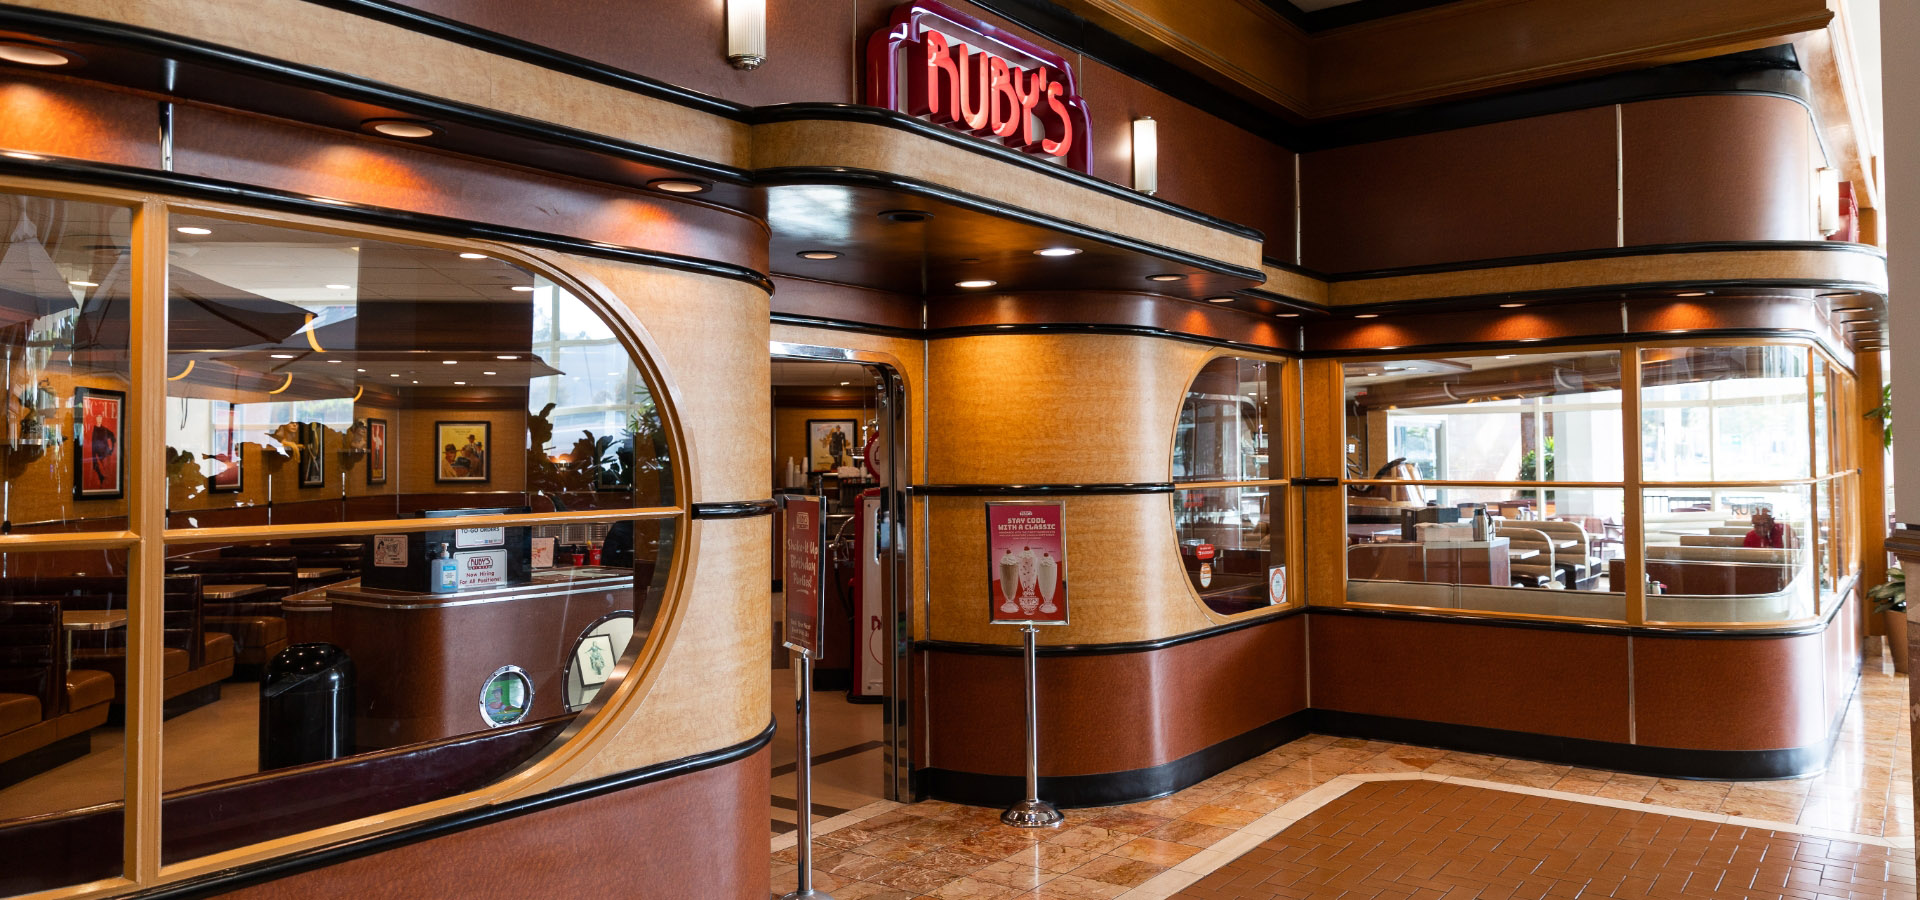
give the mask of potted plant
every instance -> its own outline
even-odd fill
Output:
[[[1884,630],[1896,672],[1904,674],[1908,671],[1908,649],[1906,631],[1906,609],[1904,571],[1897,567],[1889,570],[1888,581],[1867,591],[1867,597],[1875,602],[1874,612],[1883,616]]]

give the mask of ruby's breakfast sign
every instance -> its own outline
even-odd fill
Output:
[[[1059,502],[1029,503],[988,502],[986,506],[991,614],[990,624],[1068,625],[1067,573],[1062,522],[1063,505]]]
[[[786,494],[785,501],[783,586],[785,617],[783,645],[811,656],[818,656],[820,649],[819,626],[824,598],[822,573],[823,505],[819,498]]]
[[[1078,93],[1074,73],[1063,58],[1002,29],[930,0],[897,6],[886,28],[870,36],[867,52],[866,103],[892,109],[1047,159],[1057,159],[1081,173],[1091,171],[1087,106]]]

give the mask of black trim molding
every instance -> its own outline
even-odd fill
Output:
[[[919,496],[1055,496],[1171,493],[1175,487],[1170,483],[1087,483],[1083,484],[925,484],[908,486],[908,492]]]
[[[1039,795],[1059,808],[1075,808],[1124,804],[1166,795],[1190,786],[1242,762],[1312,733],[1312,711],[1303,710],[1164,764],[1142,769],[1089,775],[1041,776],[1038,781]],[[1025,796],[1024,776],[989,775],[928,767],[917,771],[918,783],[929,798],[987,807],[1005,807]]]
[[[614,792],[690,774],[743,760],[770,744],[776,727],[771,720],[765,730],[749,740],[724,748],[566,786],[537,795],[506,801],[256,863],[240,866],[122,896],[134,900],[197,900],[414,844]]]
[[[695,519],[725,519],[758,517],[772,515],[778,507],[777,501],[773,499],[747,501],[696,503],[692,505],[691,516]]]

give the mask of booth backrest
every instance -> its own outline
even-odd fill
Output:
[[[49,719],[64,712],[63,702],[65,661],[62,656],[61,614],[59,604],[51,601],[0,601],[0,692],[25,694],[39,699],[42,719]]]
[[[1745,536],[1725,535],[1713,535],[1680,535],[1679,546],[1714,547],[1743,547]]]
[[[81,610],[125,610],[129,608],[127,579],[117,577],[57,576],[0,580],[0,600],[52,601],[62,608]],[[193,667],[201,665],[204,652],[204,608],[201,577],[195,575],[171,574],[164,577],[163,645],[186,651]],[[113,629],[88,635],[87,647],[98,649],[124,649],[126,629]]]

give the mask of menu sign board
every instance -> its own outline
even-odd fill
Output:
[[[783,591],[785,611],[783,646],[816,657],[820,651],[820,623],[824,601],[823,553],[824,509],[820,498],[785,494]]]
[[[990,502],[986,503],[990,614],[990,624],[1068,625],[1067,569],[1062,521],[1064,504],[1056,502]]]
[[[1059,159],[1075,171],[1090,172],[1090,147],[1087,104],[1079,94],[1073,70],[1062,57],[1005,30],[931,0],[921,0],[894,8],[887,28],[871,35],[867,50],[866,103],[892,109],[1045,159]]]

